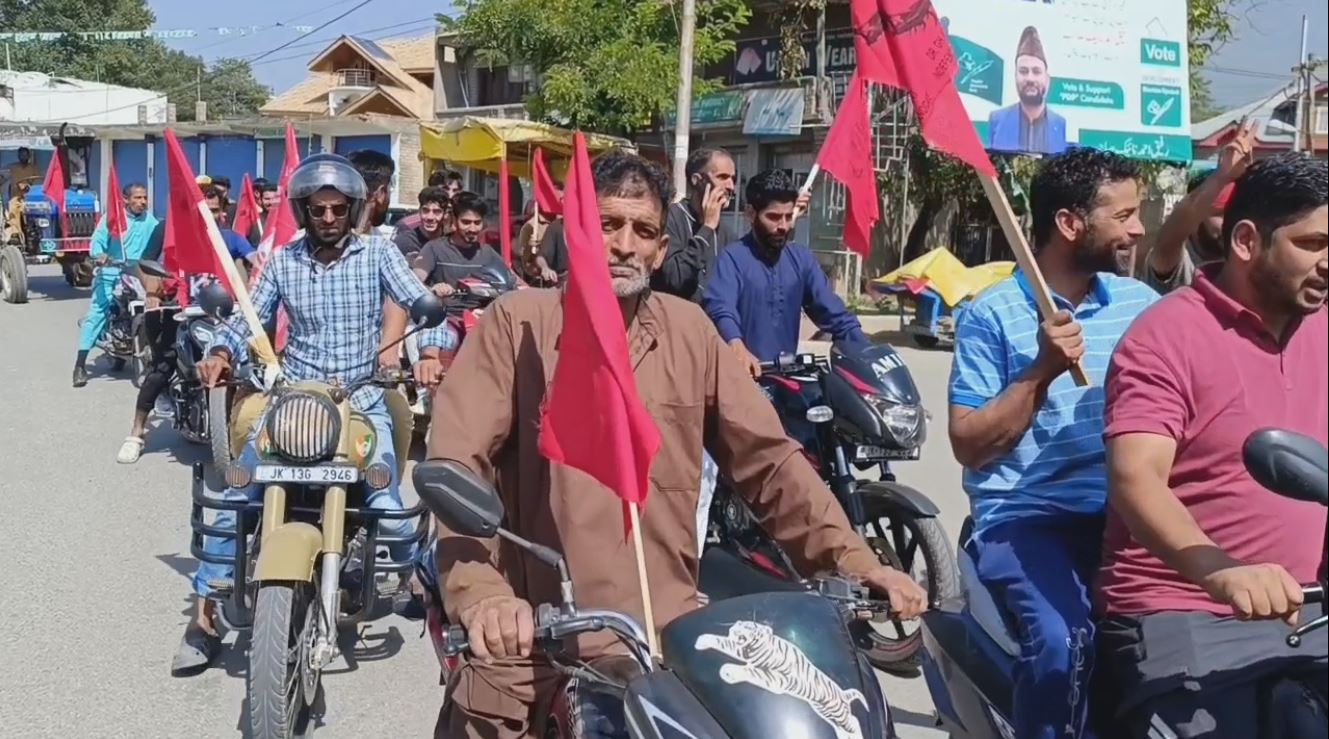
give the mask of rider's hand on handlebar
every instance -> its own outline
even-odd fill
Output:
[[[916,618],[928,609],[928,598],[926,590],[911,578],[908,574],[887,566],[882,566],[866,574],[863,578],[863,584],[872,590],[888,597],[892,610],[902,621]]]
[[[111,257],[107,254],[102,254],[97,256],[94,260],[94,264],[99,267],[105,266],[111,262]]]
[[[1304,600],[1302,587],[1282,566],[1275,564],[1245,564],[1235,563],[1231,566],[1215,570],[1203,578],[1199,583],[1214,600],[1230,605],[1239,620],[1260,620],[1281,618],[1294,627],[1297,623],[1300,609]]]
[[[471,606],[460,614],[460,619],[467,632],[467,641],[474,657],[485,662],[511,657],[525,657],[531,654],[534,638],[534,618],[532,608],[527,601],[511,596],[492,596]]]
[[[427,388],[433,388],[441,382],[444,372],[442,364],[437,357],[422,357],[412,368],[413,375],[418,385]]]
[[[214,388],[222,378],[229,370],[230,363],[228,358],[214,354],[207,357],[198,362],[196,369],[204,386],[208,388]]]
[[[455,292],[455,289],[449,284],[445,282],[439,282],[432,286],[432,290],[436,296],[442,298],[450,296]]]
[[[753,355],[749,351],[741,339],[733,339],[729,345],[744,368],[754,379],[760,377],[762,373],[761,364],[759,360]]]

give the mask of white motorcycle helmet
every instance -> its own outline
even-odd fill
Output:
[[[293,172],[288,185],[288,194],[297,225],[307,231],[310,227],[308,208],[309,199],[315,193],[324,189],[332,189],[347,197],[349,201],[348,221],[352,229],[359,223],[367,198],[367,186],[362,176],[346,158],[336,154],[322,153],[304,159]]]

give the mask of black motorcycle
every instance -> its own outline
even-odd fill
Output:
[[[1014,669],[1020,653],[1016,639],[988,589],[980,582],[967,544],[971,526],[968,520],[961,534],[960,569],[965,596],[922,615],[926,655],[923,669],[942,729],[959,739],[1007,739],[1012,736]],[[1282,430],[1266,429],[1253,433],[1244,444],[1243,457],[1246,468],[1257,482],[1278,495],[1329,506],[1329,460],[1324,446],[1314,439]],[[1297,647],[1306,633],[1326,627],[1329,617],[1324,596],[1325,582],[1304,587],[1304,602],[1321,604],[1321,615],[1287,635],[1288,645]],[[1100,737],[1114,737],[1112,685],[1103,684],[1093,693],[1108,705],[1091,705],[1091,721]],[[1298,700],[1286,710],[1315,710],[1307,700]],[[1283,731],[1271,729],[1259,735],[1261,739],[1280,739]],[[1170,726],[1157,730],[1158,736],[1176,736]],[[1276,720],[1285,707],[1269,710],[1270,720]],[[1281,678],[1270,679],[1269,696],[1282,691],[1271,690]],[[1290,694],[1300,696],[1306,693],[1295,686]],[[1319,707],[1319,721],[1323,721],[1324,707]]]
[[[909,574],[926,589],[933,604],[959,594],[954,556],[939,518],[939,508],[923,493],[896,481],[890,462],[918,460],[926,437],[927,415],[907,366],[891,347],[874,345],[835,345],[826,359],[807,354],[781,356],[777,361],[763,363],[759,385],[777,409],[788,435],[802,444],[804,453],[843,507],[851,524],[885,563]],[[742,558],[777,576],[790,580],[799,577],[790,560],[761,528],[743,502],[721,479],[711,509],[711,544],[735,550]],[[868,659],[877,668],[908,672],[917,668],[922,640],[916,623],[890,619],[873,624],[859,640]],[[876,481],[859,480],[853,471],[877,470]]]
[[[141,383],[143,362],[149,350],[142,338],[143,334],[141,329],[145,308],[145,292],[141,282],[127,262],[113,261],[98,269],[118,267],[123,271],[113,288],[112,301],[108,309],[108,320],[106,329],[96,344],[108,358],[112,371],[120,372],[130,361],[134,362],[133,382],[136,387]]]
[[[671,622],[662,629],[660,662],[651,657],[648,638],[633,618],[617,612],[577,607],[571,578],[562,556],[547,547],[535,544],[501,528],[505,510],[495,490],[460,464],[449,461],[427,461],[414,468],[414,485],[424,505],[453,531],[478,538],[500,536],[557,571],[561,581],[562,604],[541,604],[536,611],[536,644],[568,678],[578,680],[576,690],[556,689],[548,726],[539,727],[539,735],[556,739],[581,739],[570,716],[576,711],[568,696],[588,690],[622,705],[629,736],[639,739],[678,737],[750,739],[797,736],[809,739],[862,739],[896,737],[884,696],[868,663],[855,650],[846,623],[873,609],[849,583],[833,578],[821,579],[816,589],[793,586],[772,589],[799,592],[761,592],[720,600]],[[583,634],[608,631],[625,646],[630,657],[611,671],[599,664],[587,665],[563,648],[565,641]],[[445,625],[434,637],[442,660],[470,652],[464,627]]]

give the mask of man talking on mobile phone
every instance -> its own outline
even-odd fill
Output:
[[[722,148],[702,147],[692,152],[685,165],[688,187],[685,198],[669,207],[666,224],[667,254],[662,265],[654,274],[651,281],[651,289],[699,303],[708,276],[721,249],[737,239],[720,217],[730,205],[736,189],[736,167],[733,157]]]

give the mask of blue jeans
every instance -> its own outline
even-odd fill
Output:
[[[1091,736],[1085,729],[1088,711],[1089,684],[1095,661],[1094,646],[1095,628],[1091,618],[1091,585],[1099,564],[1104,517],[1097,515],[1063,514],[1008,521],[976,533],[971,542],[978,576],[1003,611],[1022,652],[1015,669],[1012,716],[1015,736],[1025,739],[1075,739]]]
[[[369,464],[381,462],[392,471],[392,481],[388,488],[370,492],[367,499],[368,507],[380,510],[399,511],[404,509],[400,494],[391,421],[385,399],[381,396],[374,404],[361,410],[373,425],[377,439]],[[194,592],[201,596],[207,596],[211,590],[209,581],[231,579],[232,567],[201,562],[193,577]],[[415,529],[412,519],[380,519],[379,530],[381,534],[399,537],[409,536]],[[234,557],[235,540],[205,537],[204,550],[211,555]],[[228,500],[259,500],[262,496],[262,485],[256,483],[244,488],[229,488],[223,496]],[[262,424],[256,424],[242,453],[239,461],[252,471],[259,460],[254,441]],[[408,562],[414,555],[414,543],[392,545],[389,551],[391,557],[398,562]],[[219,511],[213,523],[217,527],[235,528],[236,518],[232,511]],[[373,553],[366,552],[366,557],[373,557]]]

